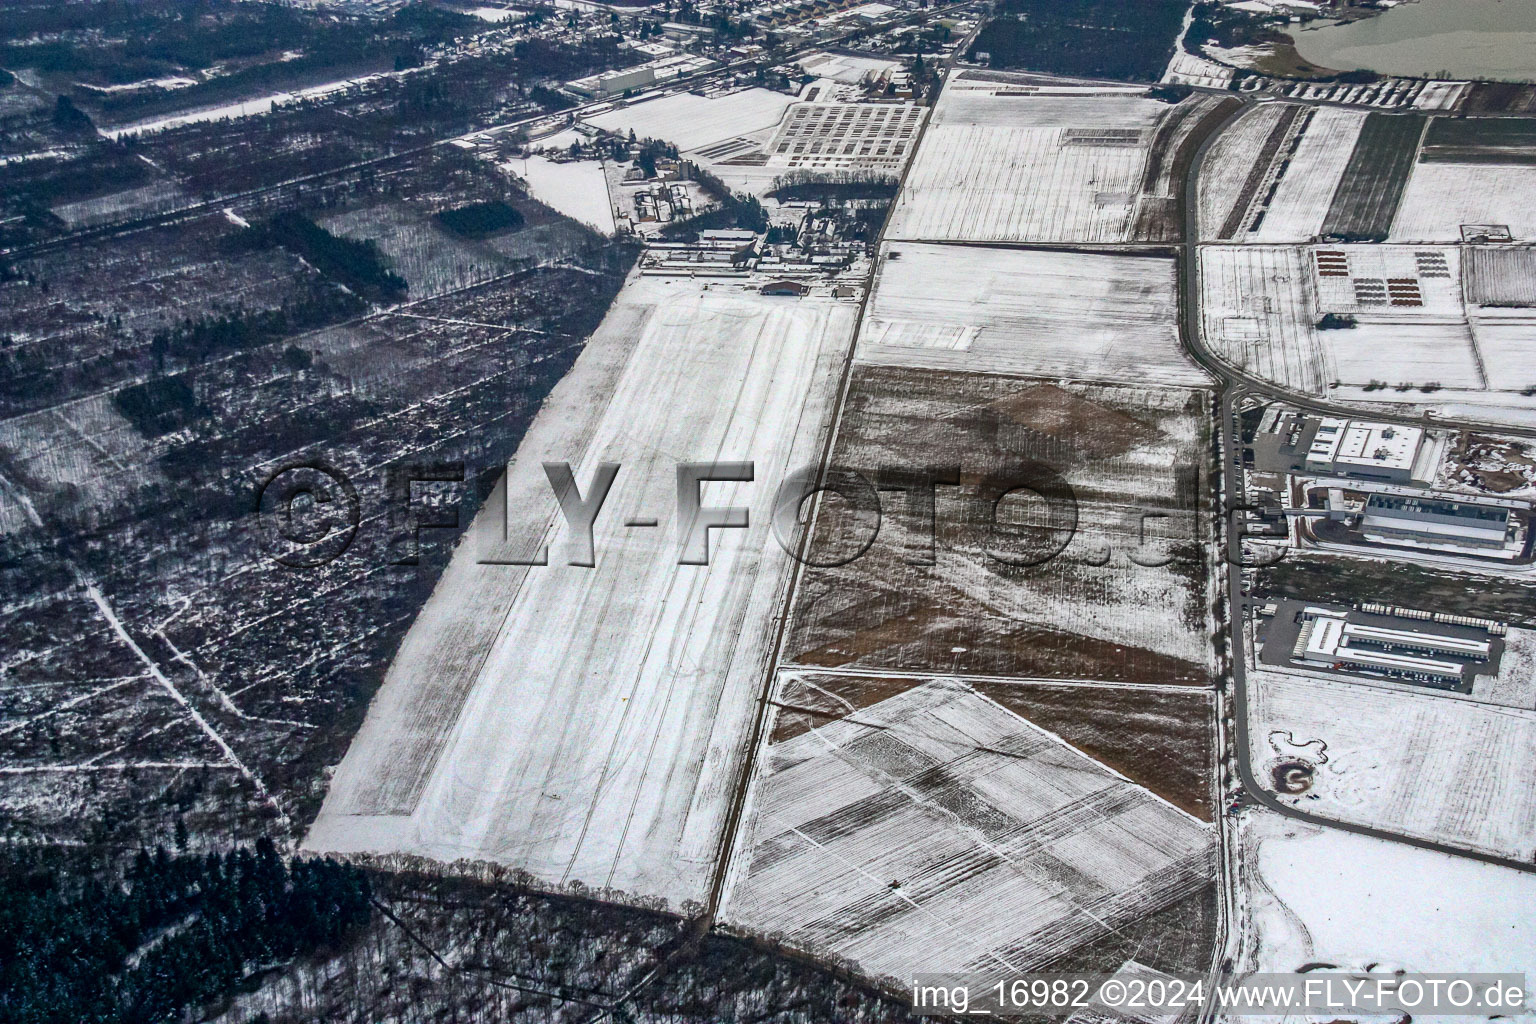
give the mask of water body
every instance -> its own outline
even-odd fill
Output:
[[[1308,61],[1319,66],[1342,70],[1367,69],[1390,75],[1536,81],[1536,0],[1417,0],[1362,21],[1293,33],[1299,53]]]

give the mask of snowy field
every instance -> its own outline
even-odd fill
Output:
[[[1486,384],[1479,367],[1471,331],[1464,321],[1445,320],[1438,322],[1362,322],[1352,329],[1319,333],[1325,339],[1332,379],[1344,386],[1365,386],[1376,380],[1394,386],[1407,382],[1416,386],[1439,385],[1448,388],[1482,389]]]
[[[1258,230],[1247,236],[1249,240],[1260,242],[1308,242],[1320,232],[1366,119],[1366,111],[1332,107],[1317,107],[1288,165],[1284,170]]]
[[[1473,697],[1484,702],[1536,711],[1536,631],[1518,628],[1510,628],[1505,638],[1505,648],[1497,675],[1481,675],[1474,678]]]
[[[1536,308],[1508,309],[1485,308],[1474,313],[1470,323],[1488,380],[1497,388],[1516,391],[1536,386]]]
[[[1245,911],[1239,970],[1290,973],[1315,963],[1376,972],[1515,972],[1536,978],[1536,875],[1291,820],[1261,809],[1248,809],[1240,819]]]
[[[305,846],[316,851],[410,853],[450,862],[463,858],[519,866],[545,885],[607,890],[616,898],[663,899],[675,908],[707,895],[766,672],[774,614],[786,598],[789,562],[767,527],[774,488],[789,468],[816,460],[856,308],[833,300],[771,298],[717,284],[644,277],[630,282],[573,369],[548,399],[509,469],[504,495],[489,503],[413,626],[343,763]],[[703,484],[703,505],[749,507],[751,530],[711,530],[709,566],[679,566],[676,463],[709,460],[754,460],[757,482]],[[540,462],[570,461],[586,497],[599,461],[622,467],[595,530],[596,569],[569,566],[565,529]],[[479,561],[527,557],[548,541],[550,565],[530,569]],[[500,539],[499,508],[508,508],[506,543]]]
[[[317,223],[335,235],[375,241],[391,268],[406,280],[411,298],[421,298],[483,282],[512,270],[517,265],[486,241],[462,239],[439,225],[427,212],[396,201],[386,201],[365,207],[317,218]]]
[[[1408,242],[1461,241],[1463,225],[1506,225],[1517,241],[1536,241],[1536,206],[1530,199],[1536,192],[1536,166],[1428,162],[1415,165],[1391,232],[1390,240]]]
[[[1174,107],[1132,94],[1062,89],[1047,94],[1033,93],[1003,83],[970,81],[962,77],[944,89],[900,198],[887,237],[924,240],[1112,242],[1130,239],[1156,123]]]
[[[1209,827],[956,680],[935,680],[778,743],[766,743],[754,775],[740,835],[727,874],[721,918],[740,929],[776,935],[813,954],[844,956],[870,977],[906,984],[914,972],[961,971],[996,976],[1041,966],[1091,941],[1112,939],[1118,930],[1199,891],[1209,877],[1213,835]]]
[[[1479,362],[1480,340],[1469,325],[1460,282],[1459,253],[1443,248],[1380,246],[1207,246],[1200,252],[1203,335],[1211,349],[1236,366],[1295,391],[1323,396],[1336,384],[1336,395],[1373,384],[1427,386],[1480,391],[1489,386],[1509,386]],[[1316,326],[1324,313],[1347,315],[1357,320],[1353,328],[1321,330]],[[1342,271],[1319,274],[1319,253],[1343,254]],[[1404,305],[1389,300],[1388,281],[1410,281]],[[1380,390],[1364,393],[1372,401],[1388,397]]]
[[[859,359],[879,363],[1013,374],[1192,385],[1208,383],[1202,371],[1182,353],[1177,336],[1173,260],[917,243],[890,245],[882,261],[857,352]]]
[[[893,504],[888,522],[863,556],[848,564],[805,571],[798,591],[786,651],[797,664],[887,670],[1210,685],[1210,574],[1198,510],[1210,395],[1197,389],[1102,385],[856,363],[832,462],[873,476],[884,466],[960,466],[966,485],[937,490],[933,565],[910,563],[903,536],[911,521]],[[994,504],[977,498],[982,477],[1018,474],[1020,459],[1044,464],[1060,474],[1074,493],[1075,529],[1069,534],[1014,533],[1003,524],[1030,520],[1044,511],[1035,505],[991,517]],[[824,505],[816,527],[817,551],[839,552],[854,519]],[[1029,568],[1005,564],[989,552],[1007,548],[1038,553],[1044,562]],[[1046,540],[1064,546],[1051,558]]]
[[[602,163],[598,161],[576,161],[556,162],[541,156],[531,156],[502,163],[503,168],[523,179],[534,198],[568,217],[610,236],[615,230],[614,216]]]
[[[1282,104],[1267,103],[1251,106],[1213,141],[1205,157],[1198,182],[1200,237],[1204,239],[1219,239],[1224,224],[1243,195],[1248,178],[1262,156],[1266,143],[1279,126],[1286,109]]]
[[[682,152],[775,126],[794,97],[757,87],[723,96],[708,98],[685,92],[637,103],[584,119],[586,123],[604,130],[624,134],[633,131],[640,138],[656,138],[672,143]]]
[[[114,408],[110,391],[41,410],[0,420],[0,451],[5,451],[9,474],[37,481],[50,488],[73,488],[72,502],[79,506],[107,506],[122,500],[136,488],[150,484],[163,485],[165,479],[150,449],[153,445]],[[0,487],[0,535],[24,527],[29,521],[26,503],[16,499],[10,487]]]
[[[1303,248],[1270,246],[1202,246],[1199,255],[1201,292],[1202,334],[1207,346],[1228,362],[1248,372],[1296,391],[1321,395],[1333,376],[1315,322],[1315,301],[1310,254]]]
[[[1446,389],[1429,394],[1412,391],[1401,393],[1391,390],[1365,391],[1359,387],[1339,388],[1333,393],[1336,398],[1362,408],[1374,407],[1384,414],[1397,415],[1422,415],[1426,413],[1445,419],[1471,420],[1492,426],[1522,429],[1536,429],[1536,396],[1508,391],[1481,391]]]
[[[1312,774],[1311,786],[1299,794],[1278,794],[1279,798],[1313,813],[1526,860],[1536,854],[1536,710],[1509,708],[1356,682],[1262,669],[1252,672],[1250,715],[1254,772],[1265,780],[1279,764],[1303,762]]]
[[[146,185],[98,197],[55,206],[50,211],[65,222],[72,231],[111,221],[144,215],[170,209],[187,201],[187,195],[175,182],[157,181]]]

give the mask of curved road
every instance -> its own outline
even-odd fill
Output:
[[[1211,145],[1250,107],[1246,102],[1209,134],[1197,151],[1185,183],[1185,238],[1181,250],[1180,334],[1187,353],[1220,382],[1221,475],[1226,536],[1223,550],[1227,560],[1229,617],[1231,621],[1233,713],[1238,774],[1249,799],[1288,818],[1536,874],[1536,864],[1299,810],[1280,801],[1254,776],[1251,762],[1244,635],[1248,602],[1244,593],[1242,537],[1233,526],[1231,511],[1244,491],[1241,467],[1241,440],[1236,427],[1237,403],[1243,396],[1252,394],[1318,412],[1421,426],[1427,418],[1394,416],[1291,393],[1227,363],[1204,346],[1201,334],[1199,260],[1198,187],[1200,173]],[[1480,422],[1433,418],[1430,422],[1441,428],[1490,429]],[[1536,437],[1536,430],[1496,427],[1503,434]]]

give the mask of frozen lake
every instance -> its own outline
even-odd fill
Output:
[[[1366,20],[1293,33],[1298,50],[1305,59],[1317,65],[1342,70],[1367,69],[1391,75],[1536,81],[1536,4],[1526,0],[1417,0]]]

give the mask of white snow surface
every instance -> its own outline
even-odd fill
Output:
[[[1177,337],[1174,263],[1167,258],[1102,255],[899,241],[886,247],[857,351],[858,358],[870,362],[986,372],[1200,386],[1209,383],[1201,369],[1184,355]]]
[[[1341,820],[1529,861],[1536,853],[1536,710],[1511,708],[1447,698],[1429,690],[1414,692],[1348,680],[1263,669],[1251,673],[1250,722],[1254,772],[1266,779],[1275,763],[1300,759],[1314,766],[1311,789],[1299,795],[1278,794],[1279,799],[1306,810]]]
[[[1198,183],[1199,223],[1201,239],[1216,239],[1241,195],[1251,170],[1262,154],[1264,146],[1286,109],[1281,103],[1251,105],[1213,141],[1205,157]]]
[[[1536,977],[1536,875],[1392,842],[1297,822],[1264,809],[1245,811],[1240,822],[1244,864],[1245,940],[1240,969],[1290,973],[1310,963],[1326,963],[1353,970],[1428,972],[1514,972]]]
[[[945,87],[896,207],[887,236],[894,239],[1000,241],[1123,241],[1129,239],[1155,125],[1172,107],[1137,95],[1063,90],[1061,94],[1035,94],[1001,83],[957,79]],[[1129,133],[1124,144],[1105,145],[1086,141],[1085,136],[1107,130]]]
[[[790,561],[767,528],[775,488],[789,468],[813,462],[820,448],[856,307],[829,299],[771,298],[727,286],[664,278],[633,278],[572,370],[549,397],[511,464],[501,500],[491,500],[414,623],[335,779],[305,846],[313,851],[407,853],[449,862],[462,858],[522,867],[544,885],[599,889],[619,898],[659,898],[678,908],[707,894],[767,669],[774,615],[785,599]],[[703,505],[749,507],[751,530],[711,530],[709,566],[677,565],[676,464],[719,460],[754,460],[757,482],[702,484]],[[564,527],[540,462],[569,461],[586,496],[599,461],[622,466],[596,526],[596,569],[568,566]],[[547,540],[550,565],[533,568],[480,564],[480,559],[528,556]],[[642,517],[660,520],[656,528],[624,526]],[[509,508],[502,544],[500,509]]]
[[[537,155],[507,161],[502,166],[522,178],[535,198],[563,214],[608,235],[615,232],[614,216],[602,163],[598,161],[572,161],[558,162]]]
[[[1250,240],[1262,242],[1308,242],[1320,232],[1367,116],[1367,111],[1340,107],[1318,106],[1315,110],[1289,165],[1284,171],[1258,231],[1248,236]]]
[[[1213,831],[1207,826],[956,680],[937,679],[762,750],[744,814],[744,830],[728,871],[721,916],[735,927],[779,936],[813,954],[846,956],[870,976],[907,984],[913,972],[966,971],[996,977],[1039,965],[1198,890],[1209,872]]]
[[[632,130],[641,138],[655,138],[670,142],[683,152],[777,125],[795,97],[761,88],[751,88],[723,96],[707,97],[685,92],[636,103],[584,119],[587,123],[604,130],[625,134]]]
[[[1392,228],[1390,240],[1408,242],[1460,242],[1462,225],[1506,225],[1516,241],[1536,241],[1536,206],[1530,199],[1536,192],[1536,166],[1428,162],[1415,165]]]

